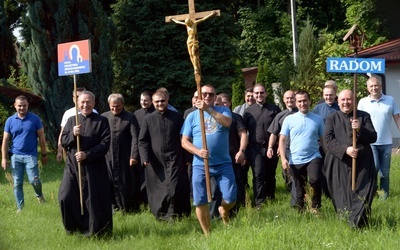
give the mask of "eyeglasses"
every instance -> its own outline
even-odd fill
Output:
[[[165,103],[166,100],[156,100],[153,102],[158,103]]]
[[[202,92],[202,96],[205,97],[209,96],[209,97],[213,98],[215,95],[215,93],[206,92]]]
[[[263,91],[259,91],[261,92],[252,92],[257,95],[260,94],[264,94],[266,92]]]

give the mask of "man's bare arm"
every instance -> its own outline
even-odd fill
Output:
[[[46,142],[45,138],[44,129],[42,128],[38,130],[37,129],[37,133],[39,138],[39,143],[41,150],[41,160],[43,164],[47,164],[47,155]]]
[[[8,154],[8,149],[10,138],[11,137],[9,133],[5,132],[3,134],[2,149],[1,147],[2,157],[2,168],[5,170],[7,166],[7,164],[8,158],[7,160]]]
[[[223,114],[218,112],[211,108],[207,108],[209,109],[206,109],[206,112],[210,114],[215,120],[223,126],[225,127],[229,127],[230,126],[232,122],[232,118],[224,115]]]
[[[57,154],[56,158],[58,162],[61,162],[63,158],[63,148],[61,143],[61,139],[64,127],[65,126],[61,126],[60,135],[59,133],[58,141]]]
[[[181,143],[182,147],[190,153],[194,154],[202,158],[207,158],[208,156],[208,150],[200,149],[194,146],[192,142],[190,137],[188,136],[182,135]]]
[[[281,158],[282,168],[286,170],[287,169],[289,168],[289,163],[286,156],[286,146],[285,148],[286,142],[286,136],[285,136],[281,134],[279,137],[279,151]]]
[[[393,117],[398,129],[400,130],[400,114],[395,114],[397,115],[393,115]]]

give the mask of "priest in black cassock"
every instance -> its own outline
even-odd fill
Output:
[[[141,93],[140,98],[140,104],[141,108],[135,111],[134,114],[139,124],[139,132],[140,130],[141,125],[143,122],[145,117],[155,111],[155,109],[152,102],[152,93],[146,90]],[[140,179],[140,183],[138,183],[140,186],[140,203],[146,204],[148,203],[147,199],[147,195],[145,179],[144,166],[141,164],[144,163],[139,159],[141,158],[138,159],[139,163],[134,169],[136,177],[138,175]]]
[[[189,215],[191,209],[188,176],[184,161],[184,151],[181,145],[180,134],[180,130],[183,124],[183,118],[180,113],[167,109],[168,103],[168,99],[163,92],[156,92],[152,97],[156,111],[146,117],[142,123],[139,135],[139,151],[141,160],[145,168],[145,173],[148,201],[151,211],[156,218],[160,220],[169,220],[184,215]]]
[[[326,118],[323,142],[327,151],[323,171],[326,178],[329,192],[330,192],[333,204],[338,215],[342,218],[347,219],[351,227],[358,228],[365,226],[367,224],[370,213],[373,197],[376,191],[376,175],[372,150],[369,144],[376,141],[377,134],[374,128],[369,114],[363,111],[357,110],[357,119],[353,121],[353,95],[351,90],[343,90],[338,97],[340,111],[332,113]],[[352,158],[356,158],[356,182],[355,191],[352,190]],[[356,149],[352,146],[353,128],[357,131]]]
[[[78,118],[80,124],[76,127],[75,116],[69,118],[62,132],[61,142],[67,153],[67,158],[58,198],[60,205],[63,224],[67,233],[81,232],[86,236],[93,236],[111,233],[113,228],[112,213],[111,193],[105,156],[110,146],[110,130],[108,122],[106,118],[97,114],[92,112],[95,102],[94,94],[88,91],[83,91],[78,100],[80,111]],[[83,215],[81,214],[80,195],[78,181],[78,161],[81,165],[83,206]],[[80,151],[77,150],[77,135],[79,135],[80,141]]]
[[[107,165],[110,179],[110,185],[112,190],[113,206],[114,210],[120,210],[123,212],[133,212],[139,210],[140,188],[140,179],[134,170],[138,165],[138,140],[139,125],[134,115],[124,109],[124,97],[118,93],[113,93],[108,97],[108,101],[110,110],[101,115],[107,118],[110,126],[111,138],[110,148],[106,156]]]

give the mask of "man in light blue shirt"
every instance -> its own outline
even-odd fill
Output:
[[[321,206],[321,185],[322,167],[323,163],[319,148],[318,139],[322,142],[324,123],[321,117],[309,111],[311,101],[309,95],[306,91],[298,91],[295,97],[296,101],[296,105],[299,111],[296,113],[287,117],[283,122],[279,140],[279,151],[281,156],[282,166],[285,169],[290,168],[290,172],[293,177],[294,184],[296,189],[296,197],[293,197],[295,201],[295,207],[301,211],[304,209],[304,197],[306,193],[305,187],[307,178],[312,190],[312,201],[310,213],[318,213],[318,210]],[[289,157],[286,156],[286,140],[290,137],[290,150]]]
[[[367,88],[370,94],[370,95],[361,99],[358,105],[358,109],[368,112],[370,114],[372,122],[378,136],[376,142],[371,145],[373,152],[376,170],[379,172],[380,180],[380,189],[384,192],[378,192],[381,200],[385,200],[389,195],[389,178],[391,157],[392,145],[392,135],[390,131],[392,116],[398,128],[400,131],[400,110],[398,109],[393,97],[382,94],[382,85],[380,81],[377,77],[373,76],[367,80]]]

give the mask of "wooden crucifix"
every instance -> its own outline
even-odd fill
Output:
[[[201,93],[201,69],[199,53],[199,45],[197,29],[197,24],[206,20],[214,16],[220,16],[220,10],[215,10],[195,13],[195,7],[194,0],[188,0],[189,14],[176,15],[172,16],[166,16],[165,19],[166,22],[170,22],[172,21],[178,24],[185,25],[187,29],[188,38],[187,41],[187,47],[190,58],[193,65],[195,78],[199,100],[203,99]],[[207,157],[204,160],[204,165],[206,184],[208,202],[212,202],[211,187],[210,182],[209,167],[209,163]],[[204,115],[203,110],[199,110],[200,114],[200,118],[202,137],[202,148],[207,150],[206,133],[205,135]]]
[[[189,14],[185,14],[165,17],[166,22],[170,22],[172,21],[178,24],[185,25],[187,29],[188,37],[187,42],[187,46],[191,62],[192,62],[194,69],[195,78],[197,79],[199,77],[201,82],[201,70],[199,52],[199,44],[198,37],[197,24],[206,20],[213,16],[219,16],[221,11],[217,10],[201,12],[195,13],[195,7],[194,0],[188,0],[189,6]]]

